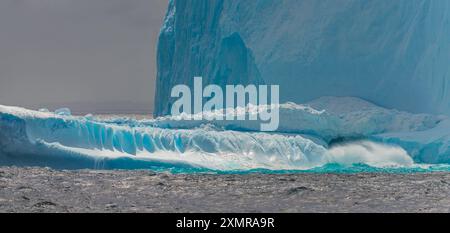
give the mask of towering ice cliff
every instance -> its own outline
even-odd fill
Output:
[[[171,87],[178,84],[192,84],[193,76],[203,76],[206,83],[227,84],[263,83],[280,85],[281,102],[289,101],[303,103],[322,96],[350,96],[363,98],[382,106],[417,113],[450,113],[450,1],[444,0],[256,0],[249,1],[240,0],[171,0],[165,22],[162,28],[158,46],[158,75],[157,80],[156,115],[167,115],[174,99],[169,99]]]

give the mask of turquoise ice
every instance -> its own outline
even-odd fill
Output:
[[[125,118],[102,119],[92,116],[81,117],[29,110],[16,107],[0,106],[0,165],[36,165],[63,168],[132,169],[143,168],[181,172],[213,171],[218,172],[248,172],[261,169],[273,172],[301,172],[316,171],[323,172],[346,171],[422,171],[447,170],[450,166],[450,117],[425,114],[415,114],[382,108],[356,98],[323,97],[304,105],[290,103],[266,106],[268,108],[279,108],[281,120],[279,131],[269,133],[258,132],[259,123],[254,121],[232,121],[182,120],[177,116],[170,116],[149,120],[136,120]],[[259,108],[252,108],[247,114],[256,114]]]
[[[156,109],[156,116],[168,114],[170,104],[175,100],[169,99],[170,88],[177,84],[191,84],[193,76],[203,76],[206,83],[221,84],[280,84],[281,102],[304,103],[323,96],[349,96],[362,98],[380,106],[418,113],[450,114],[450,1],[443,0],[250,0],[171,0],[165,22],[161,30],[158,48],[158,67]]]

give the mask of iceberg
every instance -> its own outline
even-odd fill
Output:
[[[192,85],[193,76],[203,76],[205,84],[256,84],[280,85],[280,102],[305,103],[323,96],[349,96],[361,98],[381,106],[414,113],[450,114],[450,65],[450,2],[445,0],[378,0],[254,0],[250,1],[202,0],[171,0],[158,43],[158,58],[157,91],[155,105],[155,116],[168,115],[173,99],[169,98],[171,88],[178,84]]]
[[[377,171],[382,170],[421,171],[450,170],[450,65],[450,0],[378,0],[255,0],[251,1],[199,0],[170,0],[167,14],[161,30],[158,45],[155,119],[138,120],[127,118],[100,118],[93,115],[75,116],[66,107],[50,113],[46,108],[39,111],[0,105],[0,165],[36,165],[67,169],[90,168],[113,169],[132,169],[149,168],[154,170],[224,172],[264,170],[273,171],[334,171],[342,169],[346,171]],[[193,87],[194,77],[203,77],[202,85],[280,85],[280,104],[250,105],[189,115],[185,112],[175,116],[168,115],[175,99],[170,98],[171,89],[178,84]],[[214,121],[219,113],[226,119],[229,114],[244,116],[238,119],[251,119],[262,111],[273,111],[280,113],[278,130],[269,133],[260,131],[261,122],[248,120]]]
[[[382,143],[394,144],[406,149],[408,153],[413,159],[427,163],[439,164],[442,163],[446,164],[450,163],[450,119],[445,119],[435,127],[430,129],[413,133],[401,132],[393,132],[376,135],[372,137],[374,141],[378,141]]]
[[[430,129],[435,127],[447,117],[443,116],[427,114],[415,114],[394,110],[385,109],[363,100],[351,97],[322,97],[318,99],[302,105],[290,103],[266,106],[263,110],[277,108],[280,113],[280,124],[276,133],[304,134],[316,136],[327,143],[331,143],[336,140],[343,139],[356,139],[389,132],[415,132]],[[152,126],[176,129],[194,128],[205,124],[209,124],[225,130],[250,131],[259,131],[261,121],[255,121],[245,120],[219,121],[195,120],[183,121],[184,116],[164,116],[155,121],[150,121]],[[247,109],[241,108],[225,110],[225,115],[233,113],[240,114],[256,114],[260,109],[256,106],[248,106]],[[213,114],[222,114],[222,110],[217,112],[200,113],[204,115]],[[251,118],[246,115],[246,119]]]
[[[282,124],[278,132],[266,133],[252,129],[260,126],[238,121],[195,121],[178,119],[174,116],[169,116],[146,120],[136,120],[128,118],[101,119],[91,115],[85,117],[36,111],[16,107],[0,106],[0,164],[49,166],[59,168],[88,168],[121,169],[143,168],[162,169],[176,168],[218,171],[247,171],[256,169],[305,171],[335,164],[345,167],[350,167],[361,164],[376,168],[420,168],[422,163],[449,163],[450,142],[446,126],[450,126],[448,117],[422,114],[414,114],[381,108],[363,100],[352,98],[324,97],[304,105],[298,105],[291,103],[267,106],[267,108],[280,108]],[[421,140],[427,132],[437,136],[433,139]],[[439,149],[425,149],[429,147],[435,148],[434,144],[440,144]],[[433,133],[439,131],[440,135]]]

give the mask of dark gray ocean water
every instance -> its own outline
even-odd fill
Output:
[[[149,171],[96,171],[92,170],[62,171],[40,168],[0,167],[0,212],[450,212],[450,173],[425,173],[399,174],[381,173],[335,174],[316,173],[310,174],[248,174],[244,175],[232,174],[217,175],[209,174],[182,174],[156,173]]]

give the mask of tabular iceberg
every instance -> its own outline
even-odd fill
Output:
[[[331,164],[347,167],[362,164],[376,168],[422,168],[417,163],[450,163],[450,142],[448,117],[423,114],[413,114],[380,108],[363,100],[352,98],[336,98],[326,97],[314,101],[306,105],[297,105],[292,103],[267,106],[269,108],[280,108],[282,124],[278,132],[266,133],[254,131],[252,127],[259,127],[244,121],[183,121],[170,116],[149,120],[115,119],[100,119],[92,116],[80,117],[28,110],[15,107],[0,106],[0,164],[31,165],[41,165],[62,168],[102,168],[203,169],[214,171],[246,171],[254,169],[285,170],[295,170],[302,171],[322,168]],[[426,141],[420,139],[422,134],[432,133],[439,130],[439,135]]]
[[[168,115],[172,101],[169,97],[171,87],[178,84],[191,85],[193,76],[202,76],[207,84],[280,84],[281,102],[304,103],[323,96],[350,96],[362,98],[381,106],[417,113],[450,114],[450,19],[450,2],[446,0],[377,0],[254,0],[250,1],[202,0],[171,0],[165,22],[161,31],[158,47],[158,72],[155,116]]]

